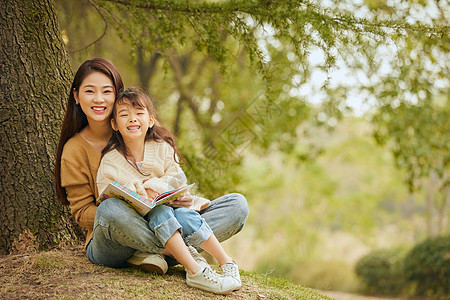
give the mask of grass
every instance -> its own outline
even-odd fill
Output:
[[[95,265],[89,262],[80,248],[72,248],[22,254],[0,255],[0,299],[53,299],[62,300],[95,299],[222,299],[226,296],[216,295],[189,287],[185,283],[185,272],[181,266],[171,267],[166,275],[162,276],[147,273],[136,268],[114,269]],[[242,289],[225,297],[231,299],[332,299],[314,290],[298,285],[284,279],[272,277],[250,272],[241,271],[243,285]]]

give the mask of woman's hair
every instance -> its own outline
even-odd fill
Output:
[[[145,137],[145,141],[153,140],[156,141],[164,141],[171,145],[174,150],[174,160],[179,163],[177,156],[179,153],[176,146],[174,137],[170,131],[164,127],[160,125],[156,118],[156,112],[154,108],[153,103],[149,97],[144,92],[137,88],[133,87],[129,87],[117,96],[111,115],[112,120],[116,121],[117,115],[117,104],[129,104],[135,107],[143,107],[147,109],[149,114],[155,116],[155,122],[154,126],[148,129]],[[123,139],[119,131],[118,130],[113,132],[112,136],[108,143],[102,151],[102,155],[104,155],[111,150],[116,149],[125,156],[129,155]]]
[[[89,124],[85,115],[80,106],[76,104],[74,93],[79,91],[80,86],[85,78],[92,73],[99,72],[107,76],[112,82],[115,94],[122,92],[123,88],[123,81],[116,67],[108,60],[101,58],[96,58],[86,61],[81,65],[75,75],[69,92],[69,96],[65,114],[63,119],[60,137],[57,149],[55,169],[56,189],[58,199],[64,204],[68,204],[66,191],[61,185],[61,159],[64,146],[69,139]]]

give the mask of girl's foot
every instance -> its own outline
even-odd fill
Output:
[[[241,288],[241,280],[239,272],[239,269],[236,263],[232,262],[233,263],[229,263],[221,265],[220,268],[222,269],[222,273],[221,275],[225,277],[230,277],[234,279],[236,283],[235,291]]]
[[[236,283],[234,279],[230,277],[225,277],[218,274],[214,271],[208,266],[203,268],[202,270],[195,274],[191,275],[188,273],[186,273],[186,281],[187,285],[193,287],[210,292],[217,294],[227,294],[231,292],[236,289]]]

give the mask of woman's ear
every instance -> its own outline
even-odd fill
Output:
[[[155,124],[155,119],[154,115],[151,115],[150,117],[149,128],[153,128],[153,127]]]
[[[72,92],[73,92],[74,98],[77,105],[79,104],[78,93],[75,88],[74,88]]]
[[[114,131],[117,131],[118,129],[115,121],[112,117],[111,120],[111,126]]]

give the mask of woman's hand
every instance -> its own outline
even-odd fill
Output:
[[[194,197],[192,195],[188,194],[182,196],[176,200],[169,202],[168,205],[169,206],[176,208],[182,208],[180,207],[190,208],[193,204]]]

